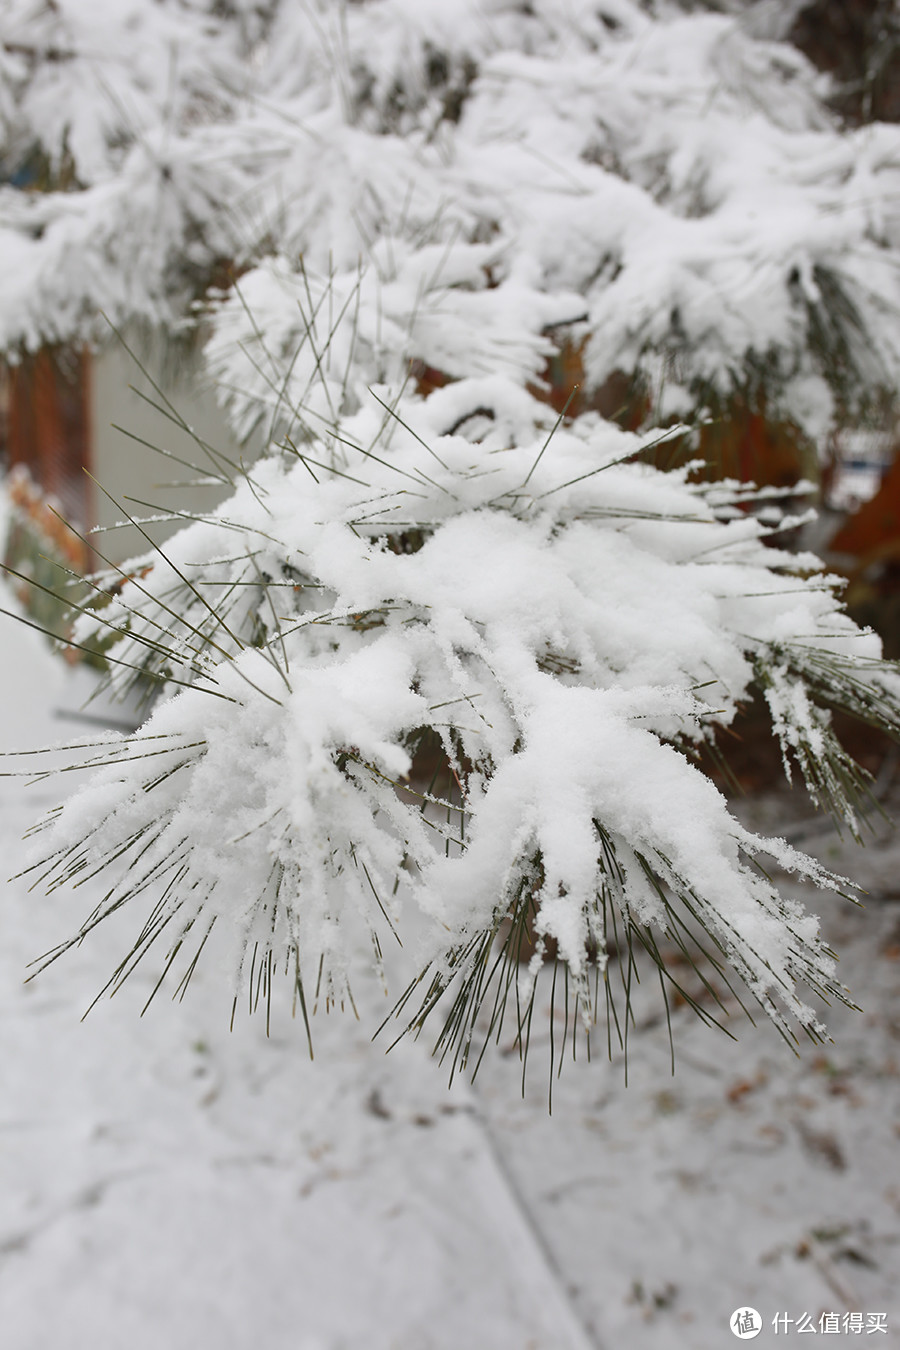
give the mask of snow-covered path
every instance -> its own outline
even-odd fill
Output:
[[[151,970],[79,1020],[118,958],[120,938],[111,927],[30,985],[21,983],[27,962],[68,933],[90,906],[79,892],[45,898],[18,882],[6,888],[0,921],[0,1340],[4,1350],[159,1350],[239,1350],[258,1342],[277,1350],[456,1350],[547,1350],[626,1345],[639,1350],[712,1350],[729,1342],[728,1317],[740,1305],[760,1309],[771,1340],[775,1315],[816,1320],[828,1312],[855,1314],[868,1344],[890,1344],[900,1327],[900,1011],[897,986],[900,918],[892,901],[875,902],[864,914],[832,906],[825,915],[865,1014],[834,1013],[835,1045],[792,1059],[769,1028],[739,1025],[737,1046],[676,1011],[677,1077],[670,1077],[665,1029],[650,998],[631,1040],[628,1092],[618,1060],[566,1066],[548,1118],[540,1045],[523,1104],[516,1056],[496,1053],[474,1091],[462,1084],[451,1090],[423,1046],[403,1043],[387,1057],[367,1039],[378,1009],[373,989],[359,1025],[349,1015],[316,1018],[316,1063],[308,1062],[301,1023],[277,1018],[267,1040],[263,1018],[238,1017],[230,1034],[228,1001],[216,969],[200,970],[184,1003],[157,1000],[142,1020],[137,1014],[153,983]],[[52,711],[78,704],[78,682],[52,662],[37,635],[3,619],[0,748],[30,747],[71,733]],[[14,870],[23,829],[60,794],[57,780],[24,790],[21,779],[1,779],[2,849],[5,872]],[[888,840],[864,854],[863,881],[895,890],[900,850]]]

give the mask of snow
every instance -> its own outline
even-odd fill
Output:
[[[6,888],[0,973],[0,1071],[4,1085],[0,1166],[0,1317],[8,1350],[151,1348],[242,1347],[259,1339],[279,1350],[347,1350],[358,1345],[453,1350],[461,1344],[558,1350],[628,1344],[638,1350],[718,1350],[734,1308],[751,1304],[770,1322],[778,1313],[883,1312],[894,1335],[900,1314],[894,1277],[900,1218],[894,1161],[900,1116],[896,1002],[898,844],[886,831],[863,854],[800,820],[806,843],[831,866],[853,871],[872,894],[865,910],[821,901],[828,940],[841,951],[841,973],[865,1011],[828,1010],[833,1044],[793,1057],[769,1028],[731,1019],[738,1043],[728,1043],[684,1007],[673,1010],[677,1072],[672,1079],[665,1025],[649,987],[637,989],[625,1088],[621,1053],[601,1043],[553,1082],[553,1116],[547,1116],[547,1021],[536,1016],[525,1101],[519,1095],[521,1065],[508,1042],[471,1087],[428,1060],[426,1042],[401,1041],[388,1056],[368,1039],[379,998],[371,984],[358,986],[360,1023],[348,1011],[313,1018],[317,1060],[309,1062],[301,1020],[238,1016],[229,1032],[230,1006],[216,969],[200,966],[183,1003],[158,1000],[138,1018],[155,978],[138,970],[113,1002],[101,1001],[80,1021],[118,956],[122,934],[102,928],[70,958],[23,985],[27,963],[68,934],[73,897],[62,891],[43,899],[19,881]],[[37,635],[5,619],[1,745],[5,750],[60,740],[56,710],[76,710],[90,685],[51,658]],[[0,780],[4,859],[10,872],[21,855],[20,833],[60,792],[60,781]],[[768,833],[805,808],[786,795],[742,807],[747,826]],[[95,879],[77,909],[99,900],[102,888]]]
[[[762,1030],[746,1032],[714,1096],[692,1075],[663,1090],[656,1028],[671,1017],[690,1064],[710,1023],[739,1011],[729,969],[785,1036],[861,1035],[846,1023],[851,974],[874,994],[896,947],[884,914],[864,932],[832,909],[846,857],[811,856],[724,799],[691,758],[760,689],[788,769],[858,837],[858,774],[831,732],[832,706],[900,730],[900,676],[841,611],[837,579],[772,544],[797,524],[777,493],[660,472],[640,457],[691,427],[630,435],[590,412],[567,425],[534,395],[564,332],[581,345],[589,393],[623,370],[654,389],[650,419],[723,401],[764,367],[767,410],[818,436],[897,372],[897,128],[842,129],[825,109],[822,82],[762,14],[573,0],[222,6],[209,0],[138,0],[95,8],[9,0],[0,14],[3,60],[0,351],[98,339],[102,318],[180,328],[201,320],[209,366],[240,434],[262,433],[267,449],[224,505],[130,566],[105,610],[79,618],[78,639],[115,636],[107,689],[151,708],[136,735],[102,734],[33,757],[35,743],[59,741],[47,710],[82,698],[27,634],[12,640],[7,734],[20,740],[2,787],[10,836],[49,806],[12,885],[0,1041],[13,1088],[4,1253],[20,1277],[0,1287],[0,1316],[35,1350],[47,1341],[246,1344],[265,1318],[270,1339],[321,1347],[483,1343],[493,1345],[718,1344],[731,1307],[781,1294],[786,1252],[808,1256],[803,1298],[883,1299],[898,1200],[869,1166],[890,1133],[847,1123],[827,1094],[897,1106],[892,1074],[815,1056],[783,1070]],[[532,1058],[547,1049],[550,1076],[596,1012],[606,1016],[610,1055],[564,1078],[565,1155],[555,1155],[533,1105],[512,1106],[516,1067],[501,1011],[535,1005]],[[711,1232],[707,1186],[733,1232],[737,1201],[748,1210],[749,1287],[722,1272],[725,1308],[703,1311],[693,1258]],[[849,1140],[862,1148],[858,1189],[828,1193],[852,1208],[863,1193],[880,1228],[792,1219],[812,1207],[797,1157],[850,1174]],[[704,1143],[739,1159],[747,1119],[776,1154],[785,1203],[700,1163]],[[603,1242],[579,1177],[615,1196],[630,1163]],[[494,1038],[485,1088],[442,1085]],[[440,1065],[410,1036],[438,1005]],[[402,1040],[386,1063],[367,1039],[408,988],[383,1038]],[[427,787],[416,758],[441,745],[445,781]],[[657,943],[667,944],[671,1004],[655,990]],[[702,934],[717,956],[698,984],[690,954]],[[871,1034],[879,1064],[893,1064],[880,1004]],[[428,366],[453,378],[426,400],[415,373]],[[511,957],[525,932],[533,908],[533,956]],[[619,1092],[626,1047],[636,1106]],[[610,1158],[596,1162],[594,1132],[606,1132]],[[616,1106],[598,1122],[593,1093]]]
[[[132,566],[115,599],[100,613],[104,636],[114,635],[112,687],[123,693],[145,671],[164,693],[141,731],[84,753],[95,774],[35,836],[34,866],[48,888],[104,872],[111,887],[99,907],[73,926],[69,948],[121,911],[133,926],[112,989],[150,956],[180,991],[203,955],[242,989],[262,980],[268,1004],[271,966],[292,965],[299,1003],[320,983],[336,1001],[351,996],[351,953],[361,945],[377,956],[425,917],[417,953],[449,1008],[460,990],[488,990],[477,975],[483,942],[504,918],[535,902],[540,941],[557,943],[586,1016],[593,1006],[588,949],[604,954],[616,921],[646,936],[697,922],[769,1015],[791,1036],[793,1021],[824,1035],[802,986],[844,996],[815,920],[796,913],[753,863],[762,853],[826,888],[844,884],[812,860],[740,828],[722,798],[690,760],[715,725],[727,727],[755,681],[765,692],[788,766],[794,760],[816,797],[859,833],[852,770],[830,733],[828,706],[849,706],[896,724],[897,673],[878,664],[879,642],[842,615],[834,578],[765,542],[782,523],[776,498],[725,484],[709,487],[632,460],[647,441],[591,417],[567,427],[512,381],[495,374],[425,399],[373,387],[360,409],[293,447],[271,448],[223,506]],[[412,764],[426,730],[448,757],[448,786],[426,791]],[[478,444],[460,432],[470,413],[488,422]],[[75,632],[89,645],[98,620],[82,613]],[[773,527],[739,508],[761,506]]]
[[[289,1018],[266,1037],[264,1024],[241,1017],[229,1034],[229,1001],[215,977],[187,1003],[159,1005],[142,1021],[136,1016],[153,980],[133,999],[98,1005],[84,1023],[79,1020],[96,993],[101,969],[116,955],[117,935],[99,941],[86,961],[23,986],[27,962],[58,939],[70,901],[40,903],[19,881],[5,895],[0,1053],[4,1090],[0,1241],[6,1278],[0,1285],[4,1345],[13,1350],[37,1350],[50,1341],[78,1350],[89,1347],[242,1347],[261,1336],[271,1344],[321,1350],[356,1344],[446,1346],[463,1343],[476,1330],[493,1346],[588,1346],[557,1279],[504,1181],[463,1086],[451,1093],[422,1046],[406,1043],[387,1059],[350,1015],[316,1018],[317,1061],[311,1064]],[[53,708],[76,708],[86,684],[53,660],[36,635],[9,622],[4,637],[3,749],[59,738]],[[3,856],[8,869],[22,853],[17,837],[48,796],[47,786],[22,791],[17,779],[3,781]]]

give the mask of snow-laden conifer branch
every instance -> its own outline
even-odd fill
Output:
[[[740,826],[692,758],[757,686],[765,693],[786,758],[801,770],[816,798],[857,829],[861,776],[829,730],[829,708],[844,707],[897,733],[900,678],[879,662],[879,642],[843,615],[833,579],[775,546],[746,485],[694,484],[687,469],[663,473],[641,458],[657,437],[628,434],[592,415],[558,426],[552,411],[504,377],[460,380],[425,399],[377,387],[360,407],[294,445],[273,446],[227,503],[130,566],[103,608],[78,615],[74,636],[86,646],[114,633],[108,682],[121,693],[143,678],[173,685],[136,737],[116,737],[89,755],[90,782],[46,822],[37,881],[52,888],[106,875],[105,898],[51,960],[115,912],[135,913],[135,938],[109,983],[115,991],[151,950],[177,992],[184,992],[202,950],[227,951],[249,1006],[270,1002],[274,971],[287,968],[305,1016],[313,997],[343,1001],[360,939],[371,942],[377,962],[419,913],[421,979],[399,999],[400,1029],[436,1020],[439,1048],[456,1068],[475,1065],[487,1040],[511,1022],[527,1040],[536,977],[547,952],[564,964],[566,997],[585,1023],[605,1014],[625,1037],[632,952],[639,947],[674,981],[660,948],[671,943],[697,966],[718,1001],[747,990],[785,1034],[823,1031],[801,990],[845,998],[814,918],[780,895],[761,868],[765,858],[824,887],[844,884],[782,841],[761,839]],[[760,495],[768,519],[775,497]]]

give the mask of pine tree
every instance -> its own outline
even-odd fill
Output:
[[[4,98],[0,108],[5,187],[0,195],[4,295],[0,349],[109,335],[101,311],[120,328],[138,317],[172,327],[229,275],[243,278],[214,317],[214,367],[234,391],[233,413],[244,428],[277,402],[264,374],[249,379],[234,340],[256,345],[261,327],[271,350],[289,363],[304,332],[296,301],[325,294],[358,315],[352,368],[340,391],[351,397],[372,378],[397,383],[415,361],[444,379],[498,372],[539,387],[549,358],[576,352],[583,378],[576,404],[613,414],[625,389],[643,420],[721,409],[742,395],[818,440],[841,421],[867,414],[897,383],[897,128],[882,122],[846,126],[828,106],[831,86],[796,48],[772,36],[805,31],[802,5],[733,4],[731,15],[700,5],[583,0],[323,3],[306,5],[137,0],[104,11],[54,0],[6,0],[0,14]],[[309,379],[303,367],[290,384],[299,395]]]
[[[107,895],[52,960],[125,905],[138,914],[136,939],[108,985],[114,991],[152,948],[182,990],[209,943],[226,946],[253,1006],[270,995],[275,968],[287,965],[304,1015],[312,994],[343,1000],[359,944],[405,936],[410,910],[424,917],[420,976],[397,1001],[402,1028],[438,1018],[440,1050],[470,1068],[508,1016],[526,1039],[541,967],[552,954],[580,1017],[618,1020],[612,952],[626,1006],[637,949],[672,980],[665,943],[738,994],[742,984],[787,1035],[824,1030],[797,987],[845,998],[816,922],[766,878],[762,857],[827,887],[843,885],[807,856],[744,830],[694,761],[756,689],[766,701],[788,774],[798,770],[816,801],[859,834],[865,777],[833,736],[831,710],[842,709],[897,734],[900,685],[875,636],[852,625],[819,561],[772,545],[797,519],[784,492],[701,478],[690,462],[709,424],[741,399],[821,440],[834,425],[884,406],[898,382],[897,128],[844,128],[826,107],[822,82],[798,51],[763,34],[758,5],[728,15],[670,5],[537,3],[196,4],[137,0],[101,36],[81,9],[21,2],[0,14],[7,87],[3,246],[16,274],[0,340],[7,350],[96,337],[102,319],[173,324],[200,311],[209,363],[237,429],[268,447],[250,470],[198,442],[195,469],[228,485],[231,499],[131,565],[94,581],[100,599],[76,620],[74,642],[105,649],[114,690],[142,689],[152,705],[139,732],[80,747],[91,782],[48,819],[42,878],[48,886],[107,874]],[[552,362],[577,357],[579,388],[551,407]],[[629,429],[604,417],[625,388]],[[89,76],[99,94],[76,108],[75,88]]]

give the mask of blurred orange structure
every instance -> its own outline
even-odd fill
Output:
[[[45,496],[54,500],[63,514],[83,529],[89,523],[88,479],[83,470],[90,467],[90,358],[83,349],[46,347],[7,368],[6,451],[10,467],[26,469],[34,485],[40,488]],[[27,508],[31,514],[35,508],[32,502]]]

